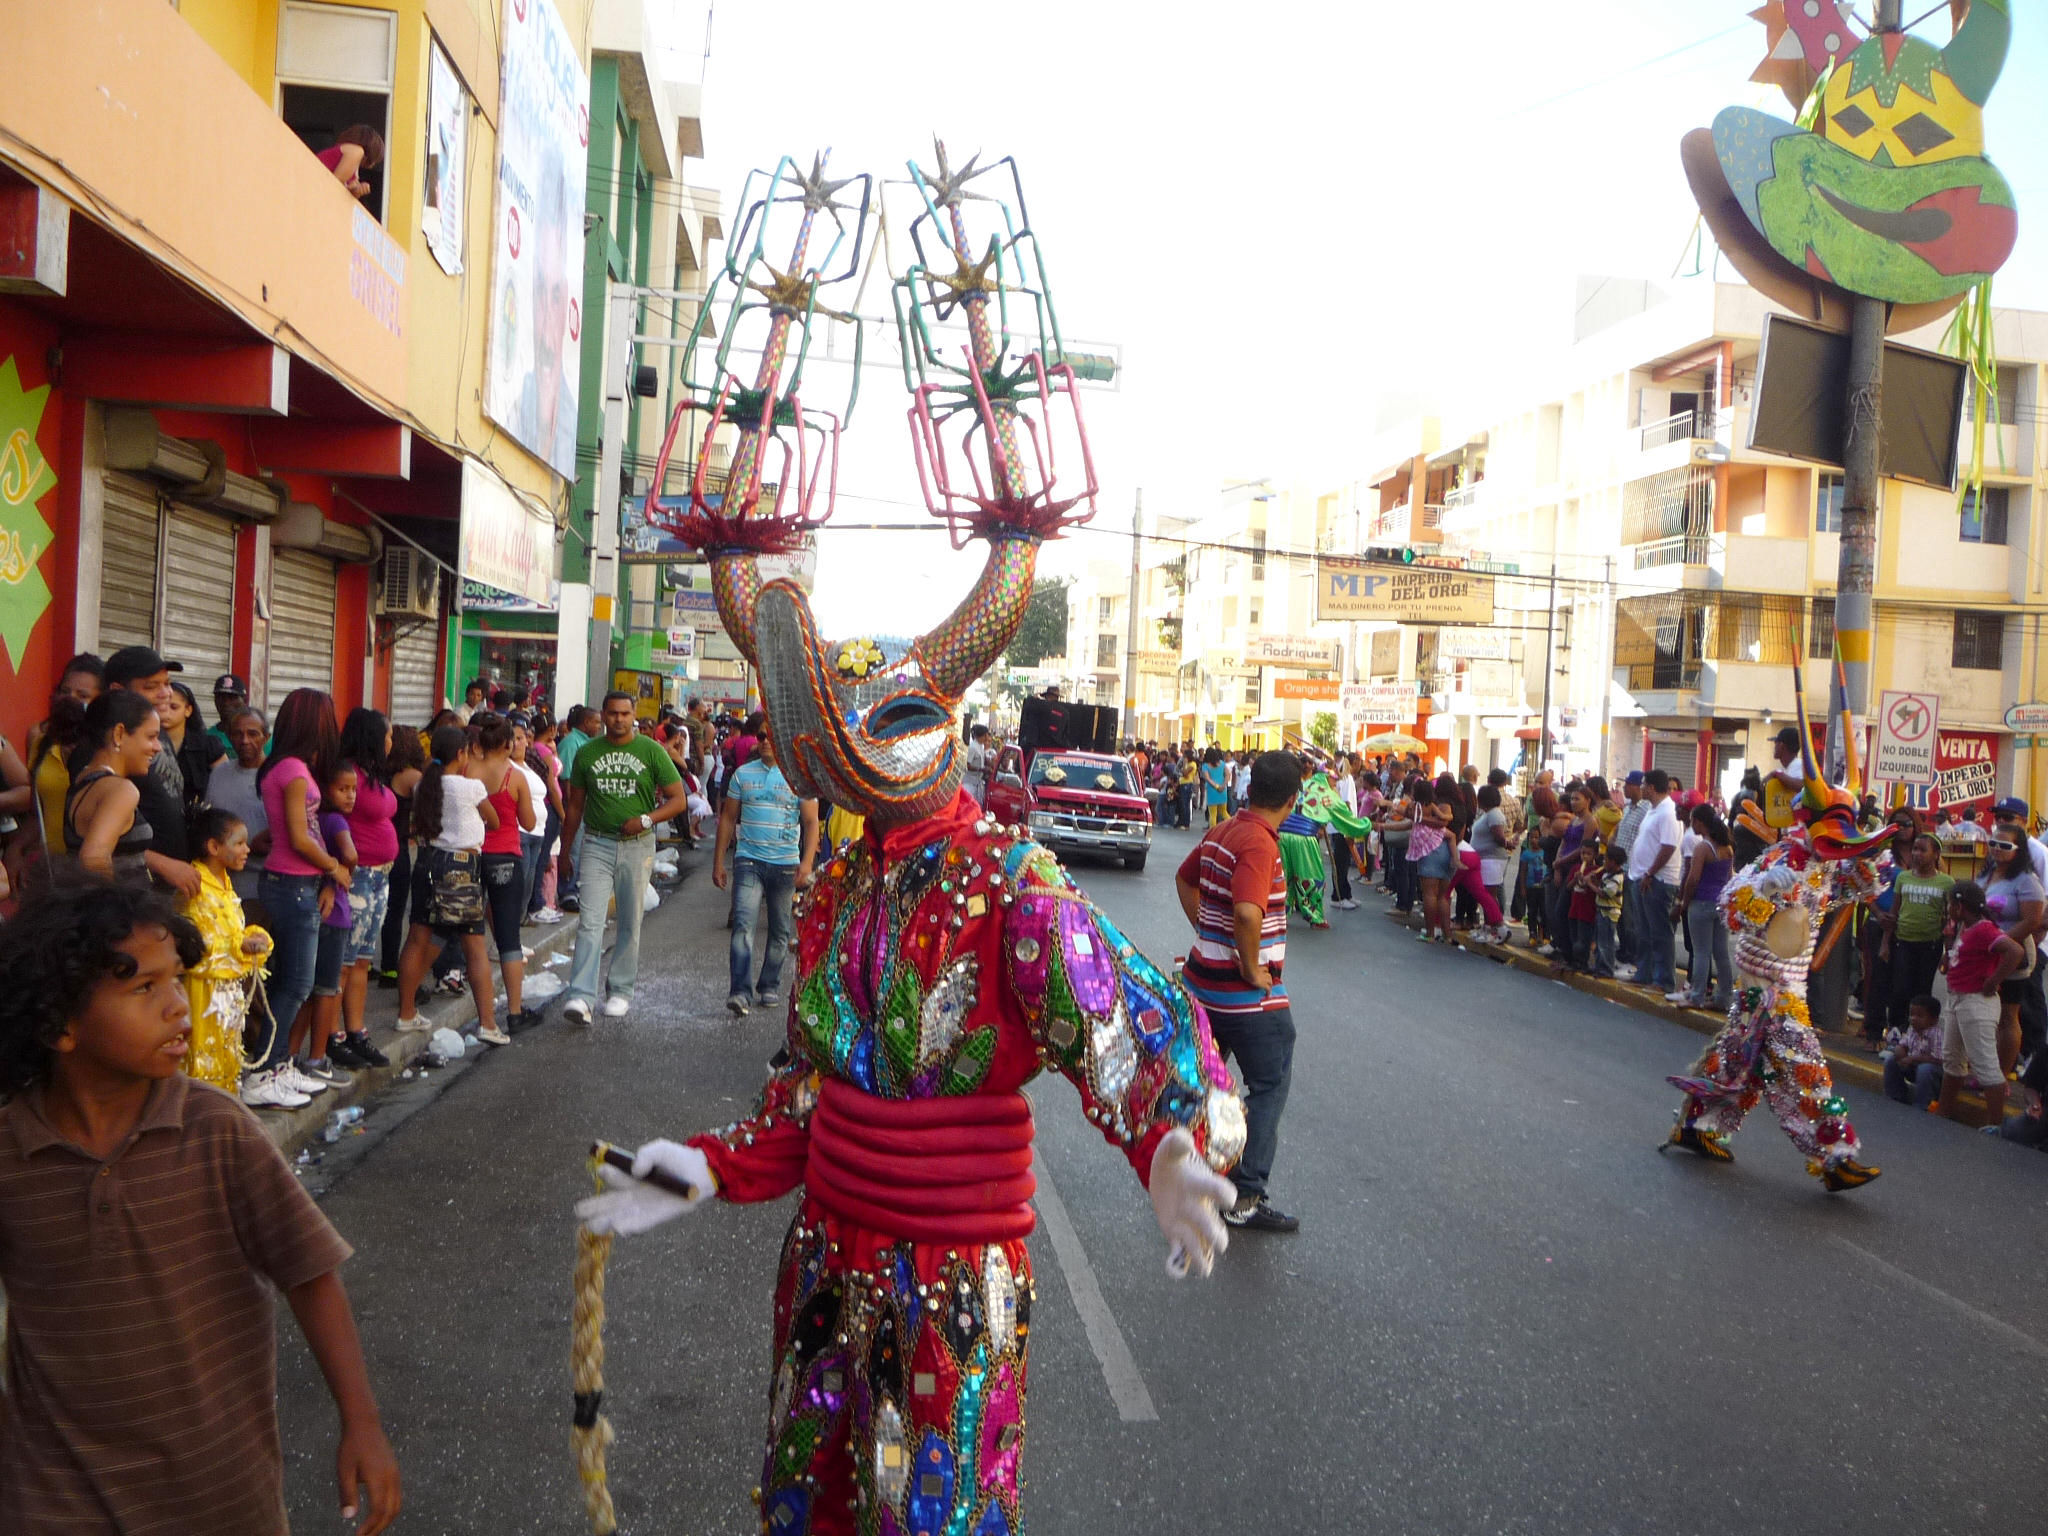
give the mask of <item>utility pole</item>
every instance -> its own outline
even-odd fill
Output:
[[[630,284],[616,284],[610,294],[602,371],[603,411],[599,464],[592,504],[591,611],[585,699],[600,699],[612,686],[611,647],[619,589],[619,537],[622,494],[621,477],[637,305],[639,290]]]
[[[1554,551],[1550,569],[1546,621],[1544,674],[1542,696],[1542,718],[1539,740],[1539,758],[1530,782],[1547,765],[1551,750],[1551,715],[1554,631],[1556,614],[1556,559]]]
[[[1831,683],[1830,766],[1837,777],[1846,761],[1847,741],[1837,741],[1844,713],[1855,723],[1867,714],[1872,636],[1876,513],[1881,492],[1879,449],[1882,414],[1882,363],[1888,306],[1883,300],[1853,294],[1846,402],[1843,505],[1838,558],[1835,635],[1842,661],[1841,676]],[[1901,31],[1901,0],[1876,0],[1876,32],[1894,35]]]
[[[1131,555],[1129,575],[1123,697],[1123,733],[1132,740],[1137,739],[1136,720],[1140,583],[1140,555],[1142,540],[1142,487],[1136,493],[1132,523]]]

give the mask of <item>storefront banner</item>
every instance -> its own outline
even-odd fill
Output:
[[[1274,681],[1273,694],[1276,699],[1327,702],[1338,702],[1340,685],[1336,679],[1314,679],[1295,677],[1281,677]]]
[[[515,0],[501,8],[503,36],[495,249],[492,280],[490,359],[485,398],[486,415],[565,478],[574,478],[579,389],[586,161],[589,141],[589,84],[576,46],[551,0]]]
[[[1140,651],[1136,653],[1137,675],[1145,677],[1173,677],[1177,675],[1181,660],[1177,653],[1166,651]]]
[[[464,461],[457,564],[460,577],[502,590],[539,607],[554,607],[553,585],[556,572],[555,529],[552,520],[530,508],[500,477],[474,460]]]
[[[1404,567],[1338,557],[1318,557],[1316,568],[1317,583],[1315,617],[1318,621],[1397,621],[1407,623],[1456,623],[1490,625],[1494,619],[1493,577],[1463,571],[1426,567]]]
[[[673,593],[673,606],[678,622],[695,622],[701,618],[710,618],[715,624],[717,616],[716,596],[708,590],[685,589]]]
[[[1518,703],[1513,668],[1506,660],[1478,660],[1470,663],[1465,673],[1457,679],[1461,691],[1472,699],[1475,707],[1497,707]]]
[[[464,204],[467,157],[468,100],[462,82],[437,41],[430,48],[424,190],[421,218],[422,233],[437,264],[450,276],[463,272]]]
[[[1439,636],[1438,653],[1440,659],[1460,659],[1504,662],[1509,660],[1508,635],[1505,631],[1486,629],[1450,629]]]
[[[1301,635],[1254,634],[1247,638],[1242,659],[1246,665],[1328,670],[1334,670],[1341,666],[1340,642]]]
[[[1338,696],[1341,713],[1365,725],[1398,725],[1413,721],[1418,716],[1420,691],[1418,683],[1412,681],[1389,683],[1358,683],[1341,685]]]
[[[550,581],[550,599],[543,603],[537,603],[525,597],[477,581],[465,579],[460,584],[460,610],[464,612],[556,612],[559,606],[559,582]]]
[[[667,632],[668,646],[668,655],[671,660],[693,660],[697,654],[697,633],[693,627],[679,625],[670,627]]]

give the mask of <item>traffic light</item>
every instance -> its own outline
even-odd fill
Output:
[[[1365,550],[1365,558],[1375,562],[1411,565],[1417,563],[1418,555],[1414,548],[1405,546],[1399,547],[1371,547]]]

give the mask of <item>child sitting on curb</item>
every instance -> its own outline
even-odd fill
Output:
[[[1914,997],[1909,1004],[1907,1029],[1898,1035],[1884,1059],[1884,1092],[1892,1099],[1924,1111],[1937,1100],[1943,1079],[1943,1025],[1940,1006],[1935,997],[1923,995]]]

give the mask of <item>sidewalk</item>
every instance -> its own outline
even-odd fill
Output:
[[[252,1111],[288,1160],[310,1145],[317,1145],[329,1117],[336,1110],[360,1105],[368,1115],[382,1096],[400,1082],[427,1049],[433,1031],[401,1033],[395,1028],[399,1002],[398,990],[372,984],[366,1004],[365,1025],[373,1043],[389,1058],[390,1066],[351,1072],[348,1086],[333,1088],[295,1109],[262,1109]],[[526,964],[526,981],[548,973],[567,981],[567,960],[573,954],[582,918],[572,913],[557,925],[523,927],[522,936],[534,954]],[[473,1029],[477,1011],[466,989],[460,996],[438,992],[418,1009],[419,1016],[437,1028],[447,1027],[461,1033]],[[680,888],[709,854],[694,853],[685,845],[664,841],[660,847],[680,849],[680,878],[653,886],[664,899]],[[469,1038],[464,1060],[518,1048],[517,1038],[511,1047],[491,1048]],[[494,971],[494,1002],[501,1019],[504,1007],[503,978]],[[558,1005],[562,993],[533,1008],[542,1014]],[[607,949],[614,928],[607,913]],[[563,962],[550,968],[549,961],[559,955]]]
[[[1721,1012],[1668,1002],[1659,991],[1617,979],[1597,977],[1572,969],[1559,970],[1554,960],[1512,943],[1495,945],[1460,936],[1459,946],[1477,955],[1640,1012],[1648,1013],[1709,1037],[1718,1033],[1726,1021]],[[1884,1091],[1882,1062],[1861,1048],[1856,1036],[1816,1030],[1835,1082],[1847,1082],[1881,1095]],[[1985,1108],[1981,1094],[1967,1087],[1960,1096],[1960,1105],[1981,1116]],[[1415,931],[1421,928],[1420,914],[1389,910],[1383,915]],[[2020,1113],[2017,1103],[2008,1103],[2007,1115]]]

